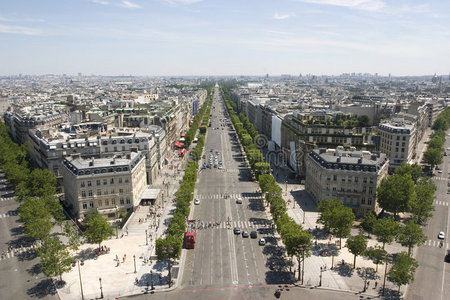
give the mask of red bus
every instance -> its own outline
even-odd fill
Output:
[[[187,249],[194,249],[195,247],[196,237],[196,233],[194,232],[186,232],[184,237],[185,247]]]

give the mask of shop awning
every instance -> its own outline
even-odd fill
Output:
[[[187,151],[184,147],[183,149],[180,149],[179,154],[180,156],[184,156]]]
[[[175,141],[174,144],[175,147],[181,148],[183,145],[181,142],[177,141]]]

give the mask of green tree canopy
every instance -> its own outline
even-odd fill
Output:
[[[68,243],[67,244],[69,248],[75,251],[78,251],[79,247],[81,244],[81,240],[80,236],[73,226],[69,221],[66,221],[64,224],[64,231],[65,235],[68,239]]]
[[[397,214],[400,212],[404,212],[408,210],[412,200],[415,195],[414,190],[414,183],[409,174],[403,176],[399,175],[395,175],[389,176],[383,179],[380,185],[377,190],[377,199],[379,204],[382,209],[394,213],[394,218],[397,219]]]
[[[359,235],[348,237],[346,245],[349,250],[354,256],[354,270],[356,266],[356,257],[363,254],[367,247],[367,243],[368,243],[367,239],[364,235],[360,234]]]
[[[99,249],[103,241],[109,238],[114,235],[113,227],[112,229],[107,221],[107,220],[100,215],[97,215],[90,219],[86,230],[84,233],[84,235],[87,239],[89,243],[94,243],[98,244]]]
[[[405,226],[400,227],[399,232],[397,236],[397,241],[403,246],[408,247],[408,255],[411,255],[411,249],[416,245],[420,246],[420,245],[424,244],[426,240],[426,236],[424,235],[422,227],[420,225],[416,224],[411,220],[405,223]]]
[[[377,236],[378,240],[379,241],[383,243],[382,249],[383,248],[384,249],[386,243],[390,244],[395,238],[399,230],[399,223],[397,222],[392,218],[383,218],[377,220],[373,227],[373,233]]]
[[[397,285],[400,292],[400,287],[407,284],[411,283],[414,279],[414,273],[418,266],[418,264],[416,260],[408,255],[406,252],[401,252],[396,255],[394,259],[393,264],[391,268],[388,273],[388,279],[392,282]]]
[[[155,249],[158,261],[165,261],[167,262],[169,281],[169,287],[171,284],[171,269],[173,264],[173,260],[179,259],[181,253],[182,243],[182,238],[178,236],[170,235],[170,234],[165,237],[167,238],[161,239],[161,238],[156,240]]]
[[[29,237],[41,240],[49,236],[50,231],[52,227],[51,216],[45,204],[41,199],[37,198],[26,198],[20,206],[19,211],[19,220],[25,225],[26,232]]]
[[[73,261],[73,258],[68,250],[65,248],[63,246],[58,238],[53,236],[47,236],[42,242],[42,244],[38,251],[40,259],[40,263],[45,274],[50,277],[55,276],[59,276],[61,281],[62,274],[71,270],[71,265]]]
[[[419,224],[423,224],[429,220],[432,216],[432,212],[434,211],[434,204],[433,204],[435,197],[436,186],[429,177],[421,177],[415,186],[415,193],[416,195],[411,202],[410,208],[414,221]]]
[[[395,169],[395,174],[403,176],[404,175],[409,174],[414,182],[415,183],[417,183],[418,179],[422,176],[422,167],[416,163],[412,164],[410,164],[403,162],[400,166]]]
[[[437,148],[428,148],[426,152],[424,154],[423,158],[425,162],[431,165],[432,170],[433,170],[435,166],[441,164],[443,160],[443,157],[442,150]]]
[[[340,238],[340,247],[342,239],[350,235],[350,231],[353,224],[355,218],[351,208],[345,207],[339,199],[324,199],[319,203],[318,208],[320,214],[318,222],[324,225],[324,230],[331,233],[336,236]]]
[[[378,272],[378,265],[382,263],[385,259],[387,255],[387,251],[385,250],[381,247],[377,245],[374,247],[370,247],[365,251],[364,255],[372,261],[376,266],[376,272]]]
[[[373,229],[373,225],[374,225],[377,219],[375,213],[372,211],[367,211],[361,223],[361,227],[366,231],[369,233],[371,233]]]

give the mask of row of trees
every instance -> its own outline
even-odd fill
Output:
[[[402,163],[402,165],[396,169],[395,174],[387,177],[383,179],[380,185],[377,189],[377,200],[379,205],[382,209],[382,213],[385,211],[393,213],[395,219],[398,219],[398,214],[405,212],[411,213],[412,219],[419,224],[424,224],[430,219],[434,210],[433,204],[436,187],[430,178],[425,176],[422,172],[422,168],[417,164],[410,164]]]
[[[171,269],[175,259],[179,259],[183,243],[183,236],[186,230],[186,221],[190,212],[190,205],[193,197],[198,171],[198,161],[202,153],[204,145],[205,134],[201,132],[198,135],[198,141],[195,148],[191,150],[191,157],[188,161],[184,176],[179,188],[175,195],[176,199],[176,209],[173,218],[169,221],[168,228],[168,235],[163,238],[157,238],[155,246],[155,251],[158,261],[166,261],[169,272],[169,286],[171,283]],[[209,120],[213,95],[213,86],[211,83],[207,88],[208,94],[207,99],[200,109],[186,135],[187,145],[193,140],[201,122],[206,125]]]
[[[432,128],[434,132],[429,143],[427,150],[424,154],[424,161],[431,165],[431,170],[434,170],[435,165],[442,164],[445,139],[445,133],[450,127],[450,108],[447,108],[439,115],[433,124]]]
[[[288,256],[292,257],[296,257],[298,264],[298,280],[303,280],[303,274],[305,258],[311,256],[312,242],[312,237],[311,233],[295,222],[292,218],[287,215],[287,210],[286,203],[282,197],[282,190],[278,185],[270,172],[270,164],[262,161],[262,153],[255,144],[259,141],[260,137],[254,127],[242,113],[237,117],[235,112],[236,106],[230,99],[230,91],[233,87],[233,84],[222,84],[222,96],[225,102],[228,112],[233,123],[240,141],[243,146],[251,166],[259,183],[260,187],[265,199],[270,207],[270,211],[278,231],[285,246]]]

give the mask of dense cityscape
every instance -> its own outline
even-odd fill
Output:
[[[386,299],[439,300],[450,299],[450,198],[450,2],[437,0],[247,0],[102,0],[38,1],[16,0],[0,2],[0,149],[0,298],[64,300],[104,299],[211,300]]]
[[[439,75],[419,77],[384,77],[367,74],[345,74],[338,76],[291,75],[255,77],[197,78],[105,77],[80,75],[4,76],[0,80],[3,123],[1,136],[2,194],[2,273],[14,268],[19,270],[7,298],[45,297],[62,299],[136,297],[147,294],[164,299],[177,299],[187,291],[204,291],[200,297],[209,298],[216,288],[223,289],[217,296],[253,298],[258,288],[271,298],[274,291],[285,298],[307,295],[325,299],[337,291],[346,292],[333,296],[350,298],[359,296],[393,298],[426,294],[446,298],[446,291],[437,288],[450,283],[435,268],[446,268],[448,204],[447,197],[447,131],[449,127],[449,79]],[[320,290],[315,294],[308,286]]]

